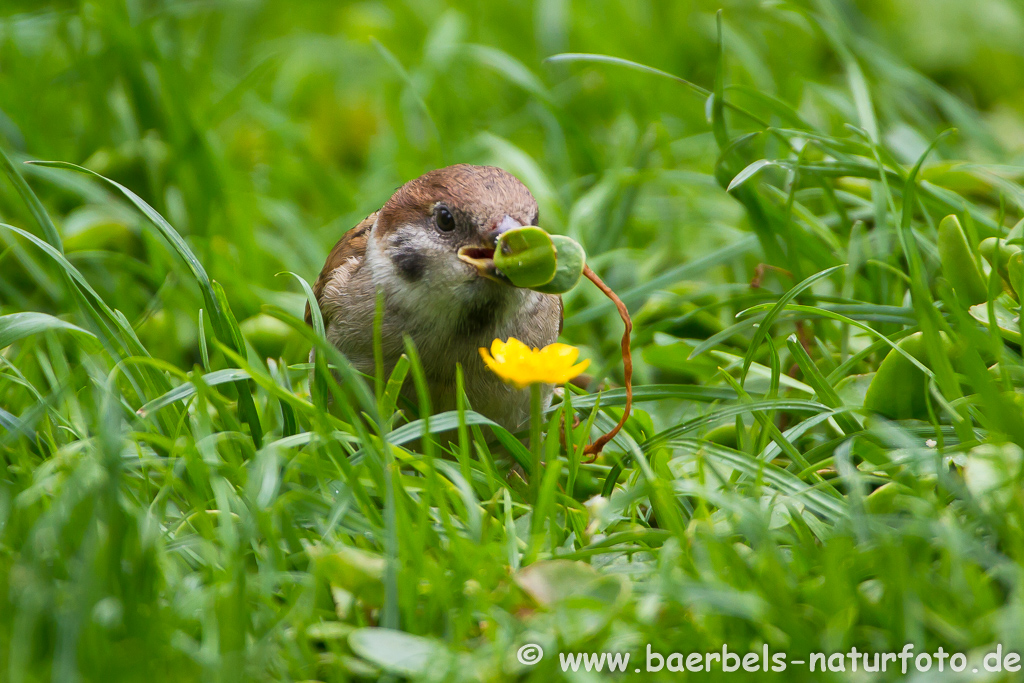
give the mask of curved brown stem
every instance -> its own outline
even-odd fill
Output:
[[[632,403],[632,362],[630,348],[630,340],[632,328],[632,323],[627,307],[621,300],[596,274],[589,266],[585,265],[582,273],[589,279],[607,296],[613,301],[624,324],[625,330],[621,341],[626,397],[624,412],[618,424],[610,431],[597,439],[585,448],[583,454],[595,457],[600,453],[605,445],[615,437],[624,425],[630,414]]]

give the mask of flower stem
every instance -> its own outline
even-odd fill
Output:
[[[607,296],[613,301],[623,321],[625,329],[621,342],[621,346],[626,394],[626,401],[622,417],[613,429],[586,447],[584,453],[595,458],[603,448],[622,428],[630,415],[632,404],[632,364],[630,348],[630,339],[632,328],[632,322],[627,308],[621,300],[596,274],[589,266],[584,266],[583,274],[589,279]]]
[[[532,470],[530,474],[530,485],[532,502],[536,504],[539,497],[541,478],[541,463],[543,446],[541,440],[542,413],[541,398],[541,384],[535,383],[530,386],[531,411],[530,424],[530,444],[532,456]]]

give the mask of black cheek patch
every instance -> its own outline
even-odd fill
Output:
[[[398,249],[392,253],[391,258],[401,276],[405,279],[411,282],[418,281],[423,277],[426,267],[426,263],[423,255],[414,250],[406,249]]]

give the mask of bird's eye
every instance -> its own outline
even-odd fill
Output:
[[[434,215],[437,226],[441,231],[448,232],[455,228],[455,219],[447,207],[443,206],[438,206],[435,210]]]

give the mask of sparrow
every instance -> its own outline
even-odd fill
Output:
[[[509,230],[539,223],[538,203],[526,186],[511,174],[497,167],[458,164],[429,172],[401,186],[383,206],[345,233],[332,249],[313,288],[324,322],[326,336],[361,373],[374,374],[373,330],[378,291],[383,298],[382,337],[384,372],[387,377],[404,351],[404,336],[410,336],[421,359],[434,412],[456,409],[456,364],[463,368],[465,390],[471,408],[514,432],[526,424],[530,406],[529,392],[506,384],[484,366],[478,349],[489,347],[494,339],[514,337],[536,349],[555,342],[563,327],[562,297],[515,287],[494,267],[493,256],[499,235]],[[402,393],[415,404],[415,392],[410,378]],[[545,407],[550,401],[551,385],[542,389]],[[311,324],[311,312],[307,303],[306,322]]]

